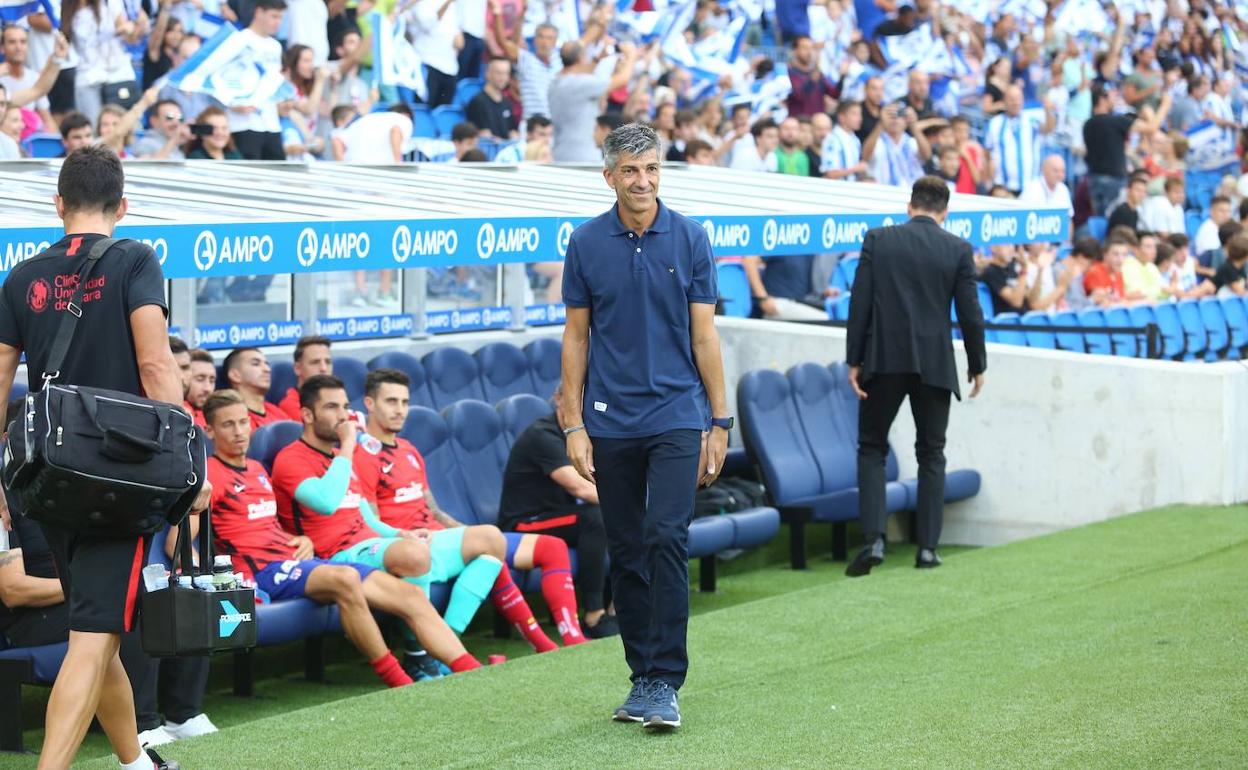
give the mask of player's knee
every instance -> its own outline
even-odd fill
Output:
[[[72,656],[104,665],[118,652],[120,645],[120,634],[71,631],[70,636],[67,656]]]
[[[468,528],[464,536],[464,548],[466,560],[483,555],[493,556],[501,561],[505,559],[507,545],[505,537],[497,527],[492,525],[476,525]]]
[[[417,576],[425,574],[429,571],[431,563],[429,548],[425,543],[414,540],[403,540],[396,548],[392,548],[396,557],[393,567],[390,571],[403,576]],[[388,558],[391,552],[387,552]]]
[[[362,584],[358,571],[351,567],[343,566],[330,567],[330,571],[327,576],[329,589],[337,601],[344,601],[355,599],[362,596]]]

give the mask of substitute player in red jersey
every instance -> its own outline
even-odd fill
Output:
[[[277,406],[293,420],[301,420],[301,410],[299,398],[299,386],[309,378],[316,375],[333,375],[333,361],[330,348],[331,342],[327,337],[315,335],[302,337],[297,341],[293,353],[293,369],[296,376],[296,385],[288,390]]]
[[[370,371],[365,383],[365,406],[368,411],[367,434],[356,450],[355,460],[364,496],[377,507],[380,519],[388,525],[429,533],[432,572],[440,579],[450,579],[470,559],[482,553],[498,556],[500,549],[508,566],[519,570],[542,569],[542,590],[565,646],[586,642],[580,626],[567,546],[561,539],[540,535],[503,533],[493,525],[466,526],[438,508],[428,486],[423,458],[414,446],[397,435],[409,413],[409,377],[394,368]],[[489,595],[496,608],[521,631],[539,653],[556,648],[538,625],[523,596],[512,580],[510,569],[502,569]]]
[[[271,369],[263,352],[253,347],[241,347],[233,350],[225,358],[222,369],[227,381],[222,386],[236,390],[243,398],[249,411],[253,430],[270,423],[288,419],[287,415],[277,406],[266,401],[265,398],[271,384]]]
[[[290,534],[278,525],[275,493],[262,465],[246,457],[251,431],[250,418],[240,393],[230,390],[216,392],[205,401],[204,412],[208,422],[207,433],[214,443],[215,453],[208,461],[208,475],[213,484],[213,513],[214,541],[219,552],[231,555],[235,569],[256,583],[272,602],[304,597],[323,603],[335,603],[340,611],[344,632],[366,657],[383,682],[392,688],[412,683],[391,652],[370,610],[377,609],[397,616],[433,655],[459,671],[480,666],[440,617],[423,592],[407,582],[366,565],[338,563],[313,558],[313,543],[307,536]]]
[[[203,418],[202,409],[206,400],[216,390],[216,368],[215,363],[210,353],[202,349],[196,348],[189,351],[190,360],[189,377],[186,388],[184,406],[192,415],[198,425],[206,426]]]

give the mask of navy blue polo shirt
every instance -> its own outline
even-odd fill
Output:
[[[716,304],[718,293],[714,260],[708,236],[700,225],[660,203],[654,224],[640,237],[621,222],[616,207],[581,225],[572,233],[566,254],[562,291],[566,306],[590,309],[590,345],[583,411],[586,428],[592,437],[623,438],[650,436],[676,429],[707,430],[710,418],[709,402],[692,353],[689,303]]]

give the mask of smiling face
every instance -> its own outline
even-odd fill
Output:
[[[615,191],[621,209],[638,215],[649,211],[656,205],[660,181],[661,166],[657,150],[652,149],[637,155],[620,155],[613,168],[604,169],[604,177],[608,185]]]
[[[20,142],[22,131],[24,127],[24,121],[20,109],[15,107],[9,107],[0,114],[0,132],[8,136],[16,142]]]

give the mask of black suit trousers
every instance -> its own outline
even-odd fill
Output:
[[[880,374],[870,377],[863,386],[869,397],[859,402],[858,475],[860,518],[864,536],[869,544],[884,534],[887,514],[885,505],[886,465],[889,431],[904,398],[908,396],[916,428],[915,450],[918,464],[917,537],[920,548],[936,549],[942,526],[946,460],[944,451],[950,407],[951,390],[922,384],[919,374]]]

